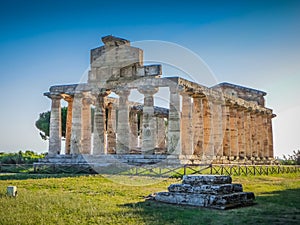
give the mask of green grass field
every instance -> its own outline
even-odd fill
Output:
[[[233,182],[243,184],[245,191],[253,191],[256,196],[256,205],[249,207],[233,209],[224,211],[201,208],[187,207],[166,204],[150,201],[145,201],[143,197],[155,192],[166,190],[169,184],[179,182],[181,180],[171,179],[140,177],[118,176],[107,178],[97,175],[89,175],[73,176],[60,174],[56,175],[18,174],[12,175],[0,174],[0,224],[122,224],[299,224],[300,218],[300,173],[266,176],[233,176]],[[10,184],[18,187],[18,196],[14,198],[6,196],[6,188]]]

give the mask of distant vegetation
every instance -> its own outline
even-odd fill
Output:
[[[0,152],[0,163],[5,164],[31,164],[38,161],[38,159],[43,158],[45,157],[45,153],[39,154],[28,150],[24,152],[20,151],[17,153],[6,153]]]
[[[294,150],[292,155],[288,155],[288,156],[283,155],[283,160],[281,160],[281,164],[284,165],[300,165],[300,150]]]

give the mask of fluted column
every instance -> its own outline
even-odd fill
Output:
[[[193,125],[192,130],[193,128],[193,133],[192,138],[193,136],[193,143],[192,141],[193,147],[193,154],[201,157],[202,159],[203,155],[203,133],[204,135],[203,128],[203,111],[202,100],[203,96],[195,95],[193,97],[192,117]]]
[[[256,113],[253,111],[251,111],[251,140],[252,157],[258,157],[257,140],[257,134],[256,117]]]
[[[117,124],[117,140],[116,153],[119,154],[129,154],[130,150],[130,137],[129,116],[129,112],[128,97],[130,93],[130,90],[123,89],[115,91],[115,93],[120,96],[119,97],[118,117]]]
[[[143,115],[144,114],[140,113],[138,115],[138,128],[139,126],[138,135],[138,147],[141,147],[142,145],[143,128],[142,126],[143,124]]]
[[[231,106],[230,109],[230,134],[231,138],[230,143],[230,154],[231,160],[232,160],[237,157],[238,157],[238,135],[237,118],[237,109],[233,106]]]
[[[224,132],[223,143],[223,156],[228,157],[230,157],[230,153],[231,139],[230,119],[230,108],[229,110],[230,105],[226,103],[223,105],[222,106],[222,112]]]
[[[251,159],[252,155],[252,151],[251,130],[251,119],[250,110],[246,109],[244,113],[244,120],[245,138],[245,154],[247,158],[247,159]]]
[[[205,158],[212,159],[212,158],[214,155],[213,143],[212,126],[212,101],[209,101],[208,98],[203,98],[202,102],[203,104],[203,121],[204,139],[204,147],[203,145],[204,154]]]
[[[156,120],[157,124],[156,129],[156,137],[157,135],[156,143],[156,147],[160,149],[164,149],[166,146],[166,132],[165,121],[163,117],[157,117]]]
[[[182,105],[181,124],[181,142],[182,154],[185,155],[192,155],[193,153],[193,149],[192,144],[193,140],[192,121],[192,107],[191,96],[187,93],[182,92],[184,93],[181,93],[182,97]]]
[[[78,154],[81,152],[82,128],[82,97],[83,97],[82,93],[76,93],[74,96],[73,107],[72,118],[72,122],[71,141],[71,154]]]
[[[277,115],[273,114],[268,114],[267,120],[267,124],[268,130],[267,128],[268,134],[268,143],[269,149],[268,147],[269,152],[269,156],[270,158],[274,158],[273,142],[273,138],[272,123],[272,118],[273,118]]]
[[[238,107],[237,110],[237,120],[238,138],[238,149],[239,153],[238,156],[244,158],[246,156],[245,147],[245,132],[244,121],[245,123],[244,108],[242,107]]]
[[[262,145],[263,155],[265,158],[269,158],[269,151],[268,134],[268,122],[267,115],[268,114],[264,113],[262,115]]]
[[[213,148],[214,156],[219,156],[219,157],[223,156],[223,142],[222,144],[223,138],[223,132],[222,113],[222,103],[220,100],[216,100],[213,102],[212,109],[212,119],[213,127],[212,125],[213,144]]]
[[[181,153],[180,129],[180,97],[177,88],[174,87],[170,87],[170,98],[169,109],[168,130],[168,153],[171,154],[176,155],[180,155]]]
[[[88,97],[84,97],[82,103],[83,104],[82,111],[82,144],[81,153],[84,154],[91,154],[91,109],[92,99]]]
[[[106,122],[106,118],[105,101],[105,97],[110,94],[110,91],[102,91],[99,93],[93,93],[95,97],[94,121],[94,129],[93,150],[93,154],[95,155],[106,154],[106,149],[107,145],[105,136],[106,126],[105,128]]]
[[[157,94],[158,89],[150,86],[145,86],[147,87],[141,87],[137,90],[144,95],[143,117],[143,122],[142,127],[143,131],[142,142],[142,153],[145,154],[153,154],[155,149],[156,141],[156,120],[154,117],[154,100],[153,96],[156,92]]]
[[[262,122],[262,116],[260,112],[257,112],[256,117],[256,122],[257,138],[257,142],[256,140],[257,147],[258,157],[262,158],[263,157],[262,140],[262,131],[263,127]]]
[[[133,149],[137,147],[138,145],[138,122],[137,113],[135,111],[131,111],[129,114],[130,127],[131,131],[130,144],[130,148]]]
[[[65,143],[65,154],[70,154],[71,142],[71,138],[72,120],[73,102],[73,97],[69,96],[64,99],[68,102],[67,112],[66,125]]]
[[[59,95],[49,95],[48,97],[52,99],[51,108],[50,122],[49,135],[49,144],[48,155],[51,156],[55,156],[56,154],[60,154],[61,148],[61,104],[60,102],[62,97]]]
[[[116,110],[114,105],[112,104],[114,103],[109,103],[108,106],[108,110],[107,127],[107,153],[110,154],[115,154],[116,152]]]

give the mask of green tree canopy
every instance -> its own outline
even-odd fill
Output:
[[[40,130],[40,135],[42,139],[47,140],[49,136],[50,120],[51,111],[46,111],[46,112],[40,113],[39,116],[38,120],[35,122],[35,126]],[[62,137],[65,137],[66,131],[66,125],[67,109],[69,108],[65,107],[62,107],[61,110],[61,121],[62,119],[61,125],[62,133]]]
[[[47,111],[39,114],[39,117],[37,121],[35,122],[35,126],[39,129],[41,138],[46,141],[49,137],[50,119],[51,111]],[[61,123],[62,137],[65,137],[66,133],[66,124],[68,107],[62,107],[61,110]],[[94,110],[95,109],[91,108],[91,118],[92,132],[93,130]]]
[[[288,155],[288,156],[283,155],[283,157],[282,164],[287,165],[300,165],[300,150],[294,150],[292,155]]]

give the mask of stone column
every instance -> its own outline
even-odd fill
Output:
[[[112,104],[114,103],[108,103],[108,107],[107,130],[107,153],[110,154],[115,154],[116,152],[116,110],[114,105]]]
[[[142,153],[145,154],[153,154],[155,150],[156,140],[156,121],[154,117],[154,102],[153,95],[158,92],[158,88],[148,86],[146,87],[142,87],[137,90],[144,95],[143,118],[143,122],[142,127],[143,131],[142,148]]]
[[[82,142],[81,144],[82,138],[82,97],[83,97],[82,93],[75,93],[74,98],[73,104],[72,121],[71,143],[71,154],[80,154],[81,152],[81,148]]]
[[[274,158],[273,145],[273,139],[272,122],[272,118],[273,118],[277,115],[270,113],[272,114],[268,114],[267,119],[267,124],[268,140],[268,148],[269,154],[268,154],[270,158]]]
[[[156,128],[156,137],[157,135],[156,143],[156,147],[160,149],[160,150],[165,149],[166,145],[165,140],[166,142],[166,132],[165,121],[163,117],[157,117],[156,119],[157,123]]]
[[[137,113],[133,111],[130,111],[129,116],[129,120],[131,132],[130,143],[130,149],[136,149],[138,145],[138,122]]]
[[[59,95],[50,95],[47,97],[51,98],[52,102],[51,107],[50,124],[49,133],[49,144],[48,155],[51,156],[55,156],[56,154],[60,154],[61,148],[61,104],[60,102],[62,97]]]
[[[222,144],[223,138],[223,132],[222,113],[222,104],[223,102],[219,100],[215,100],[213,103],[212,108],[212,120],[213,127],[212,125],[213,144],[213,148],[214,156],[218,156],[219,157],[223,156],[223,142]]]
[[[138,114],[139,122],[138,128],[139,126],[138,135],[138,147],[140,148],[142,145],[142,139],[143,133],[142,135],[143,127],[142,128],[143,120],[143,116],[142,112],[139,112]]]
[[[225,156],[227,158],[231,157],[230,156],[231,137],[230,120],[230,104],[226,103],[223,106],[222,104],[222,109],[223,125],[224,129],[223,146],[223,156]]]
[[[251,119],[250,110],[246,109],[244,113],[244,118],[245,140],[245,154],[247,158],[247,159],[251,159],[252,155],[252,147],[251,142],[252,144],[251,137]]]
[[[203,121],[204,139],[204,144],[203,148],[204,152],[204,157],[207,159],[212,159],[214,155],[213,143],[212,126],[212,101],[207,98],[207,97],[202,99],[203,107]]]
[[[105,101],[105,97],[111,93],[108,91],[103,91],[99,93],[93,93],[95,97],[94,121],[94,132],[93,149],[93,153],[94,155],[98,155],[105,154],[107,149],[106,147],[107,143],[106,142],[105,134],[106,126],[105,128],[106,122],[106,118]]]
[[[82,103],[83,104],[82,111],[82,140],[81,153],[84,154],[91,154],[91,109],[92,99],[88,97],[84,97]]]
[[[71,138],[72,120],[73,102],[73,97],[69,96],[64,99],[68,102],[67,116],[66,121],[66,126],[65,143],[65,154],[70,154],[71,144]]]
[[[257,140],[256,142],[257,146],[257,150],[258,156],[260,159],[264,157],[263,155],[262,142],[263,142],[262,139],[262,131],[263,127],[262,122],[262,117],[261,112],[257,112],[256,117],[256,128]]]
[[[170,87],[170,98],[169,109],[168,130],[168,153],[171,154],[176,155],[180,155],[181,153],[180,129],[180,99],[179,92],[176,87]]]
[[[269,151],[268,134],[268,122],[267,115],[268,114],[264,113],[262,115],[262,145],[263,155],[265,158],[269,158]]]
[[[244,108],[240,106],[240,107],[237,108],[237,121],[238,137],[238,141],[239,157],[244,158],[245,158],[246,154],[245,149],[245,133],[244,120],[245,122],[244,115]]]
[[[238,135],[237,118],[237,110],[235,106],[231,106],[230,109],[230,134],[231,138],[230,143],[230,160],[233,160],[237,158],[239,154],[238,145]]]
[[[193,109],[192,114],[193,128],[192,126],[193,132],[193,137],[192,135],[193,141],[192,140],[193,149],[193,154],[201,157],[202,159],[203,155],[203,134],[204,136],[203,127],[203,111],[202,100],[203,96],[198,95],[194,95],[193,98]]]
[[[192,121],[192,107],[191,96],[187,93],[183,92],[182,94],[181,92],[182,98],[182,105],[181,124],[181,141],[182,155],[192,155],[193,153],[193,146],[192,148],[193,140]]]
[[[130,139],[131,133],[130,135],[129,118],[129,112],[128,97],[130,93],[130,90],[123,89],[115,91],[115,93],[120,96],[119,97],[118,117],[117,126],[117,140],[116,153],[119,154],[129,154],[130,150]]]
[[[253,111],[252,110],[250,115],[251,117],[251,143],[252,155],[252,159],[258,157],[257,140],[257,134],[256,117],[256,113]]]

